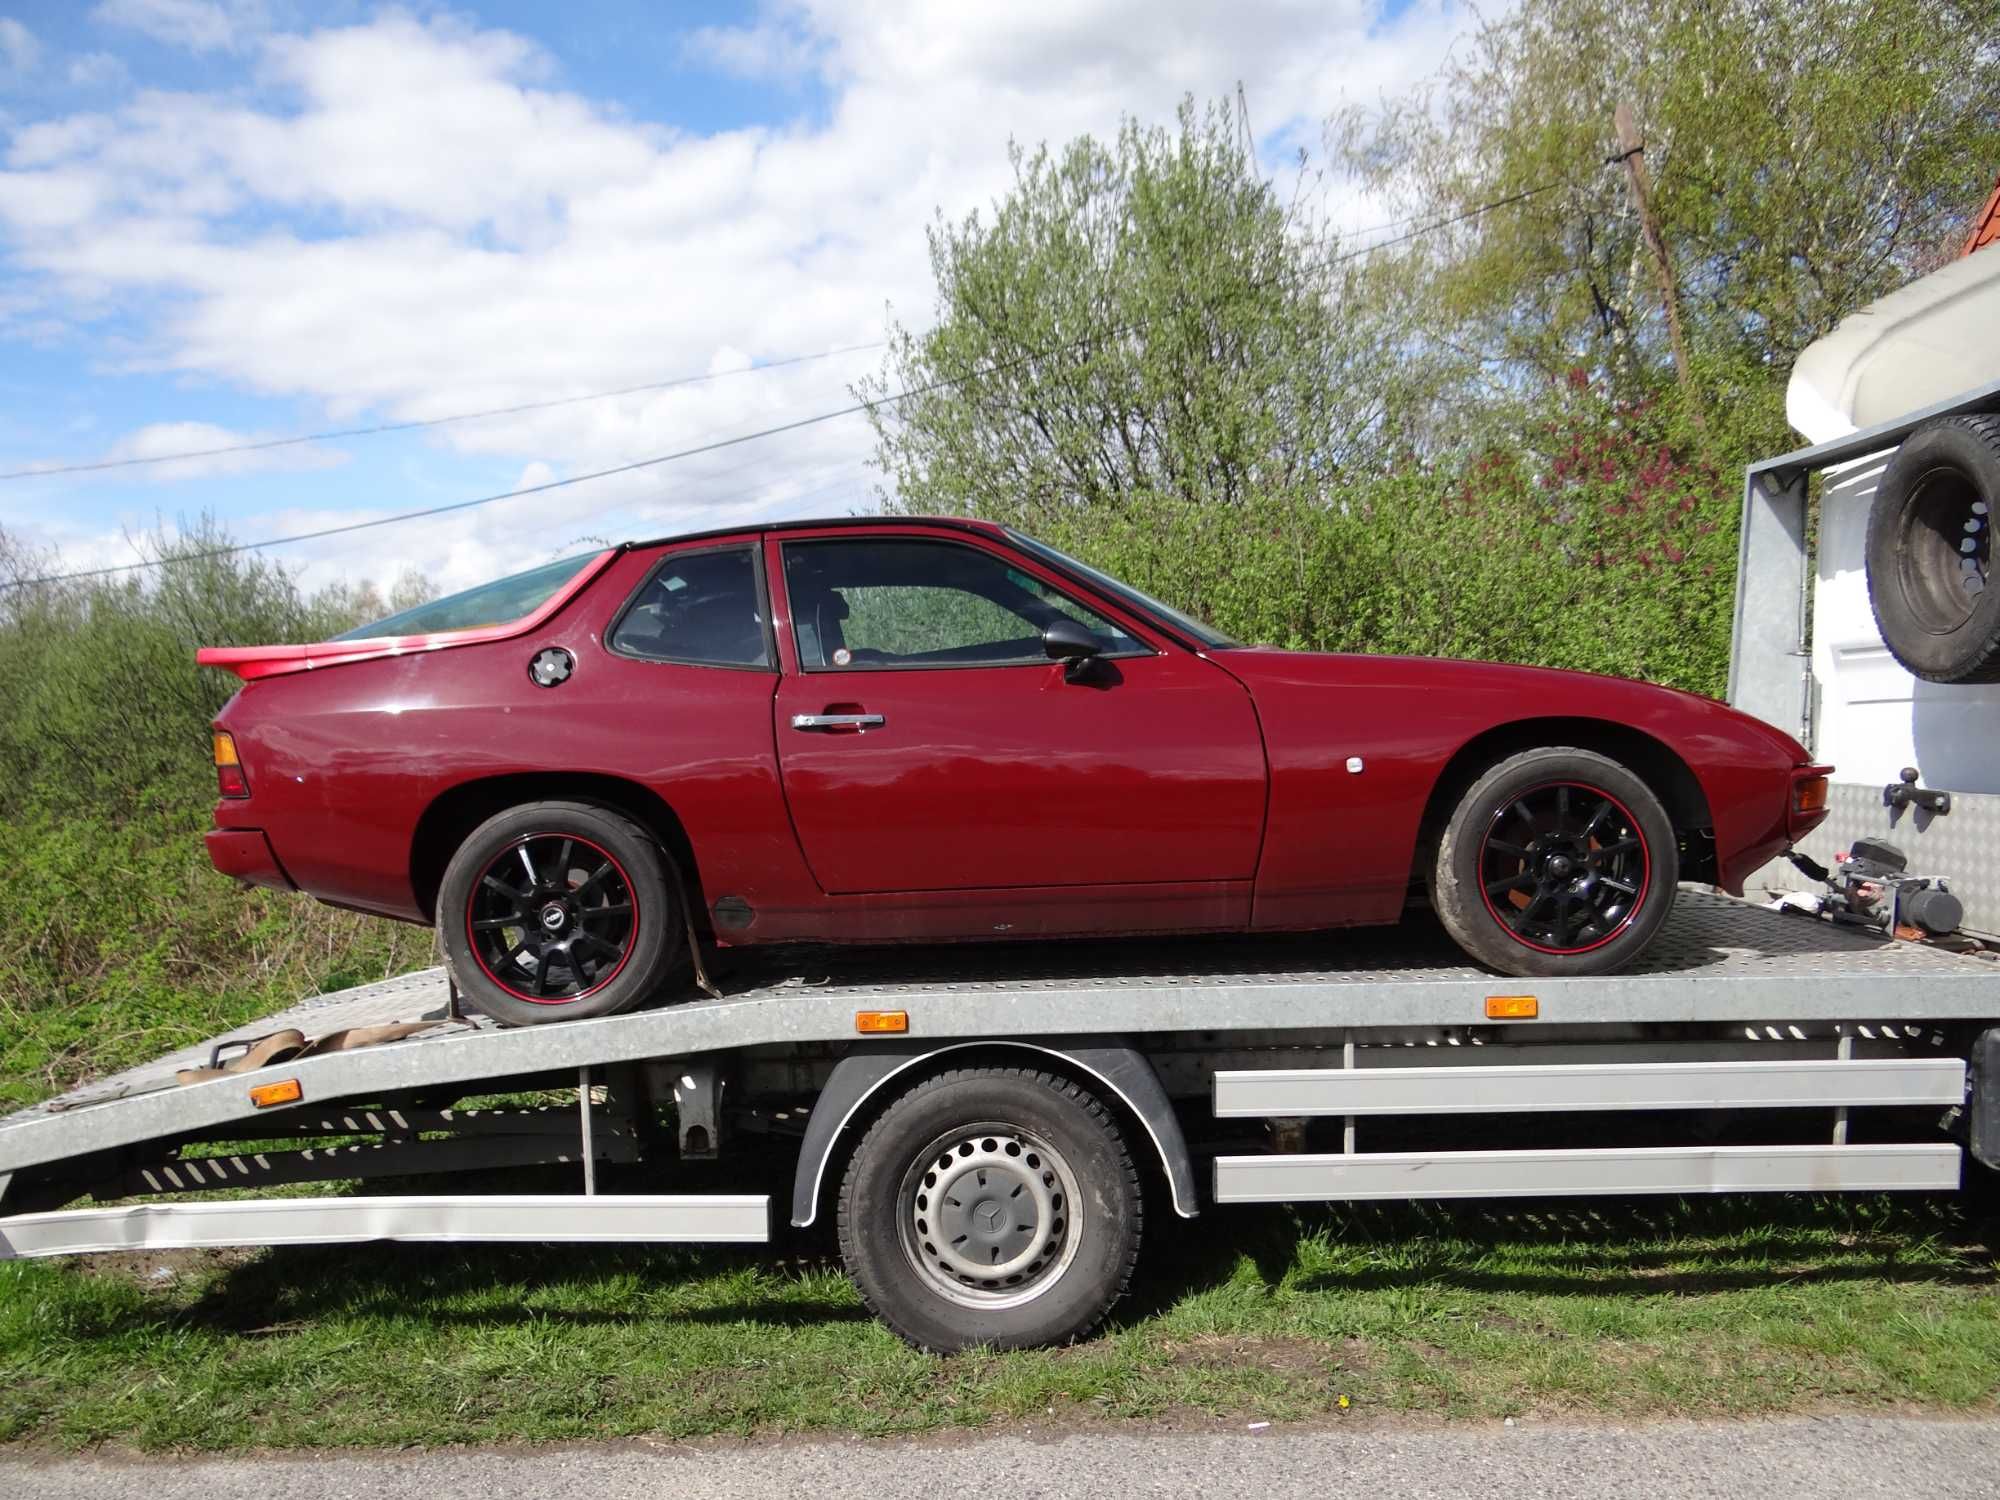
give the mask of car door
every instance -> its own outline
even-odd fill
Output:
[[[1085,604],[1038,564],[978,535],[892,527],[773,536],[767,566],[786,592],[785,671],[774,703],[783,787],[802,848],[818,883],[830,894],[980,891],[1243,882],[1245,901],[1262,840],[1266,773],[1261,737],[1246,690],[1230,675],[1144,626]],[[1039,633],[1053,619],[1065,616],[1099,637],[1101,655],[1077,674],[1048,659]]]

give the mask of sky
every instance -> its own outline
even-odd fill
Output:
[[[1181,97],[1229,98],[1242,83],[1261,164],[1283,177],[1334,108],[1392,97],[1433,73],[1473,21],[1453,0],[784,0],[746,6],[645,0],[376,5],[340,0],[0,0],[0,473],[166,454],[543,401],[566,405],[409,431],[68,475],[0,478],[0,527],[78,569],[135,561],[135,534],[212,513],[237,541],[259,540],[495,494],[732,437],[852,404],[852,382],[879,369],[890,318],[921,329],[934,311],[925,226],[991,204],[1009,185],[1008,146],[1114,132],[1122,116],[1166,123]],[[306,585],[389,581],[412,567],[452,590],[610,540],[875,507],[880,481],[867,420],[850,416],[678,462],[470,510],[274,549]],[[1370,204],[1335,193],[1334,221],[1372,226]],[[681,384],[604,399],[567,399],[668,381]]]

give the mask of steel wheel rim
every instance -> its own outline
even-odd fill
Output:
[[[1619,798],[1581,781],[1551,781],[1520,792],[1493,815],[1481,844],[1475,873],[1487,911],[1509,937],[1539,952],[1561,955],[1587,953],[1617,939],[1635,920],[1651,886],[1650,849],[1637,821]]]
[[[1084,1212],[1074,1173],[1064,1157],[1042,1137],[1008,1124],[989,1122],[957,1128],[936,1138],[905,1172],[897,1197],[899,1236],[908,1263],[929,1289],[960,1307],[994,1312],[1028,1303],[1056,1284],[1073,1261],[1080,1239]]]
[[[1925,475],[1915,486],[1905,511],[1900,564],[1905,596],[1922,629],[1933,635],[1950,634],[1970,620],[1991,580],[1992,519],[1989,507],[1972,485],[1954,470],[1940,469]]]
[[[469,949],[485,975],[514,998],[540,1005],[569,1005],[601,990],[619,975],[637,945],[641,916],[629,877],[617,859],[596,842],[575,834],[539,832],[517,837],[484,865],[468,899],[465,922]]]

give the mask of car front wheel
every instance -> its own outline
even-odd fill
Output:
[[[684,941],[684,919],[661,853],[644,829],[616,812],[590,804],[548,800],[516,807],[486,820],[464,840],[445,871],[436,908],[440,937],[459,990],[475,1008],[506,1025],[527,1025],[616,1014],[650,998],[664,986]]]
[[[1474,959],[1503,973],[1529,977],[1603,974],[1626,966],[1643,952],[1671,911],[1679,873],[1675,829],[1658,798],[1634,772],[1603,755],[1576,747],[1553,747],[1515,754],[1488,769],[1463,793],[1442,832],[1430,874],[1431,903],[1450,934]]]

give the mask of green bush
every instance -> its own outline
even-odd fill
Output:
[[[1718,696],[1725,686],[1735,570],[1737,491],[1734,478],[1676,456],[1680,447],[1654,412],[1609,409],[1581,391],[1562,403],[1529,446],[1493,449],[1460,463],[1411,461],[1375,476],[1345,475],[1324,497],[1254,498],[1233,506],[1163,500],[1131,509],[1054,507],[1020,519],[1029,532],[1199,616],[1240,640],[1286,647],[1506,660],[1634,676]]]
[[[299,897],[240,888],[212,871],[200,842],[215,795],[207,726],[236,681],[194,664],[196,646],[315,639],[383,611],[384,603],[365,591],[303,596],[286,571],[252,555],[206,556],[223,538],[206,526],[161,552],[165,564],[146,579],[10,589],[0,596],[0,784],[7,788],[8,857],[0,862],[0,910],[7,913],[8,962],[0,968],[0,1106],[22,1104],[92,1075],[188,1044],[313,991],[378,978],[426,961],[430,938],[417,929],[336,912]],[[49,570],[37,560],[29,566],[0,540],[18,578]]]

